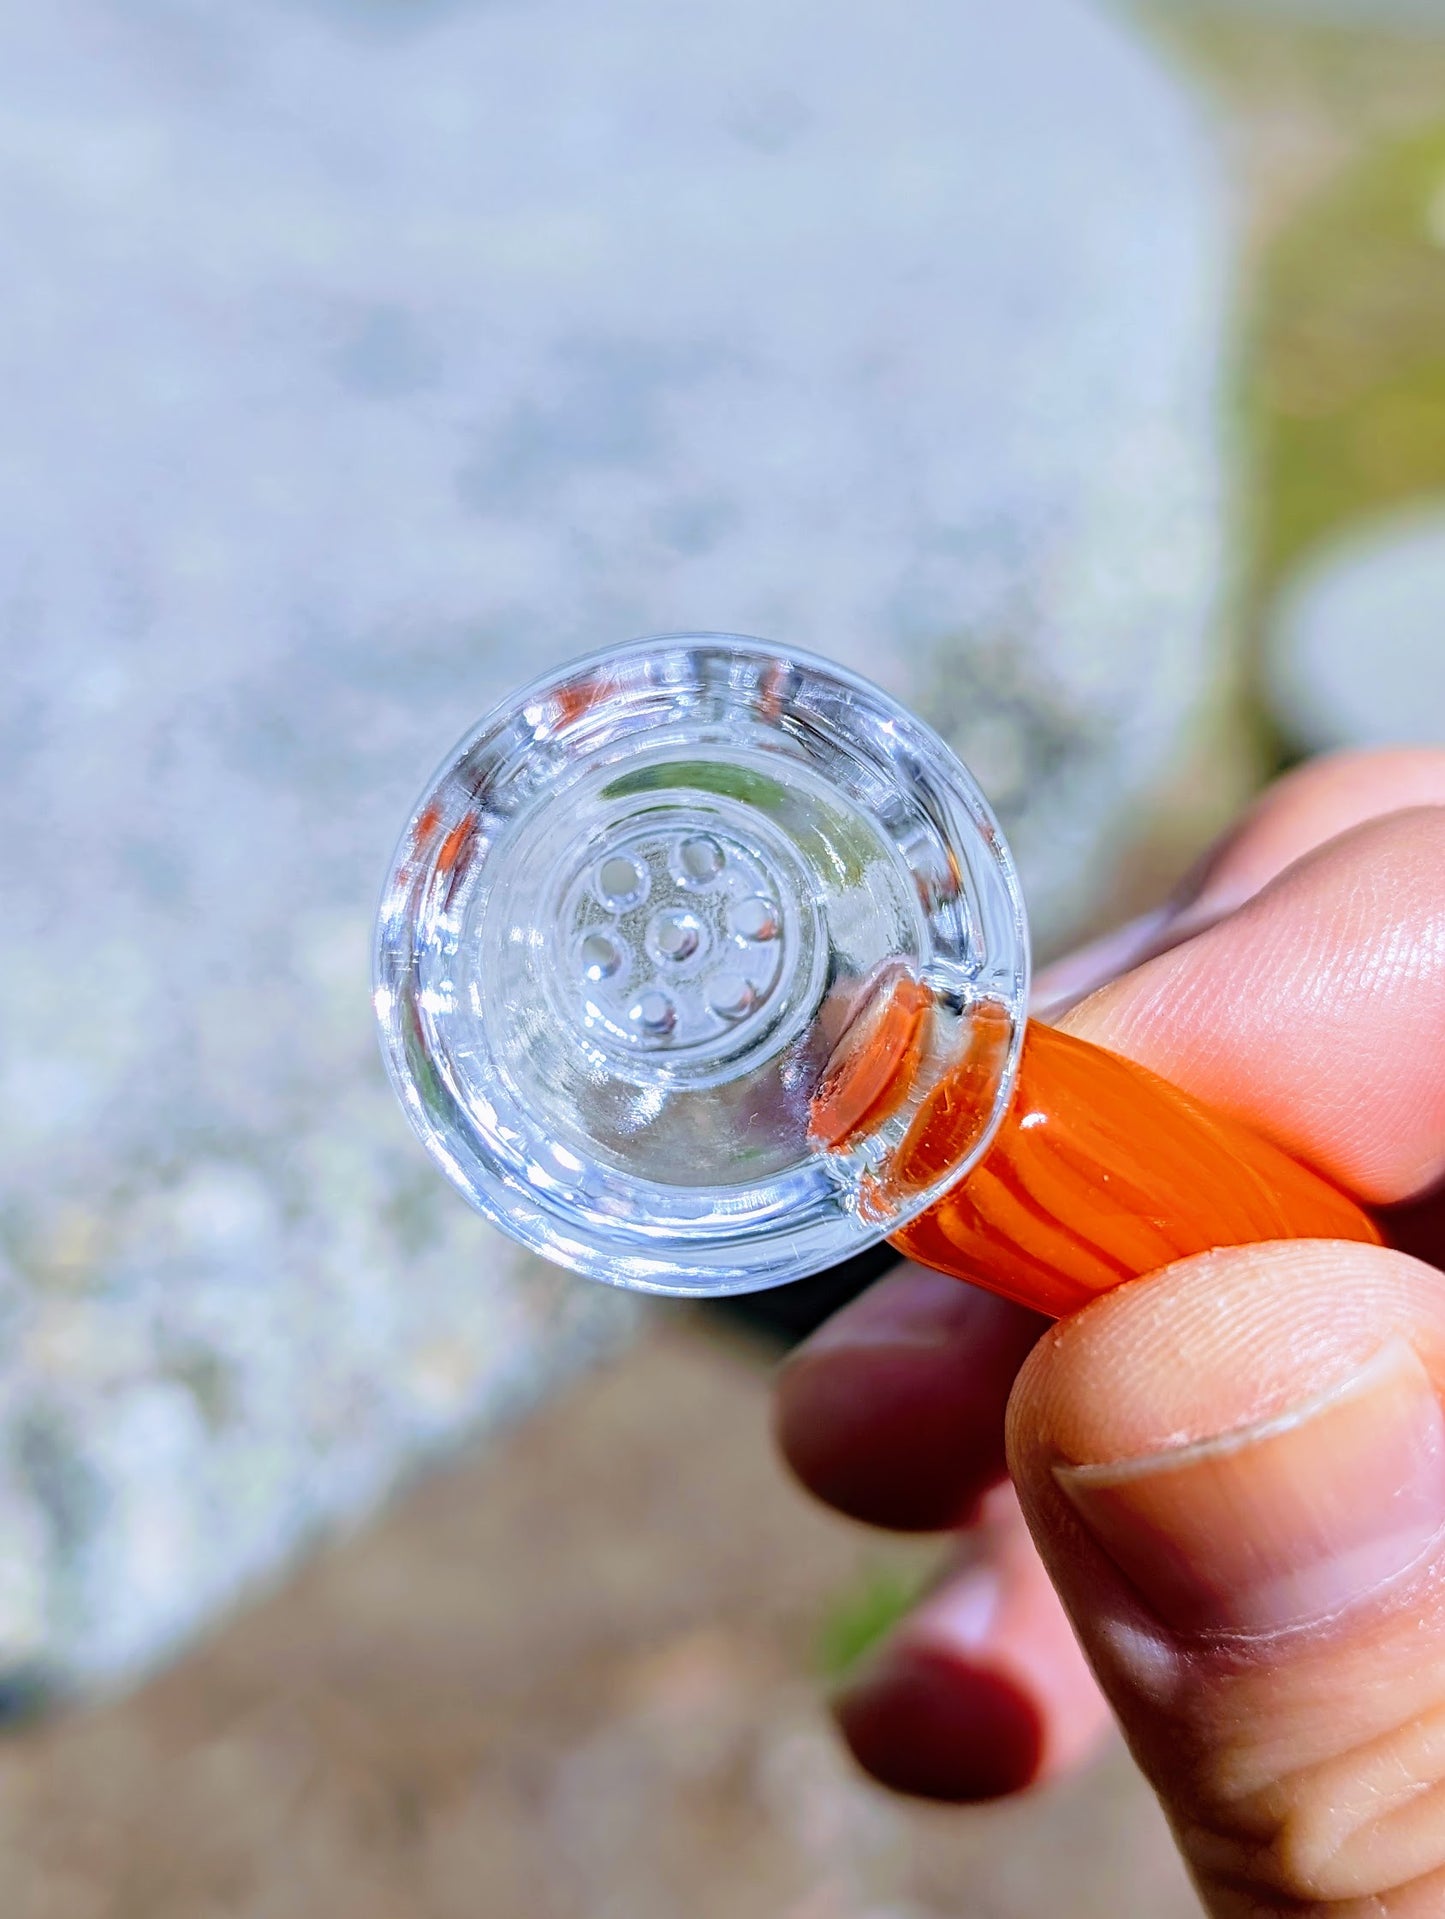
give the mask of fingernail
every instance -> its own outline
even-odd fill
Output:
[[[988,1649],[1001,1598],[1000,1581],[990,1569],[982,1568],[931,1597],[895,1638],[868,1659],[853,1681],[833,1697],[833,1713],[853,1754],[872,1775],[896,1791],[949,1802],[985,1799],[1020,1790],[1037,1776],[1042,1746],[1040,1714],[1025,1688],[994,1667]]]
[[[1199,859],[1162,905],[1150,910],[1051,963],[1035,976],[1030,1009],[1037,1017],[1056,1018],[1120,975],[1196,935],[1242,902],[1240,898],[1223,896],[1213,885],[1218,868],[1238,839],[1238,826],[1217,840]]]
[[[1220,1436],[1117,1462],[1055,1466],[1055,1477],[1088,1530],[1163,1623],[1183,1632],[1262,1634],[1319,1622],[1374,1594],[1421,1560],[1445,1532],[1445,1421],[1432,1383],[1414,1352],[1397,1340],[1352,1375],[1281,1413]]]
[[[1003,1410],[1011,1381],[1036,1335],[1035,1324],[1020,1310],[949,1277],[905,1266],[849,1305],[799,1346],[780,1372],[776,1405],[776,1433],[785,1457],[811,1490],[854,1518],[903,1530],[928,1530],[958,1524],[993,1477],[1002,1473]]]
[[[835,1706],[842,1707],[852,1698],[889,1688],[901,1661],[909,1663],[921,1646],[934,1656],[959,1658],[978,1653],[986,1646],[1001,1603],[1002,1583],[996,1567],[981,1563],[961,1575],[957,1570],[941,1572],[932,1588],[912,1605],[906,1622],[866,1652],[834,1695]]]
[[[1177,911],[1172,901],[1102,935],[1050,964],[1034,977],[1030,1009],[1039,1017],[1057,1017],[1104,985],[1159,951]]]

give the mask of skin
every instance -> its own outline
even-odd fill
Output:
[[[1065,1771],[1089,1755],[1113,1713],[1162,1803],[1210,1913],[1404,1919],[1445,1910],[1445,1202],[1435,1196],[1445,1181],[1445,751],[1343,754],[1303,768],[1264,795],[1169,912],[1040,982],[1069,1006],[1059,1023],[1137,1059],[1273,1137],[1379,1212],[1396,1250],[1299,1242],[1208,1254],[1114,1291],[1057,1328],[958,1282],[905,1265],[821,1329],[784,1367],[777,1393],[778,1442],[802,1482],[843,1513],[885,1528],[956,1532],[954,1567],[835,1703],[841,1731],[866,1769],[899,1789],[955,1802],[1007,1795]],[[1118,974],[1081,999],[1091,966]]]

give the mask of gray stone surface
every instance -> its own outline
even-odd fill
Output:
[[[1426,501],[1374,521],[1329,544],[1307,562],[1282,596],[1272,620],[1268,656],[1271,689],[1279,716],[1296,739],[1312,749],[1404,743],[1445,744],[1445,501]]]
[[[0,1058],[0,1675],[107,1681],[144,1664],[319,1531],[367,1510],[411,1463],[522,1401],[621,1327],[621,1300],[530,1267],[468,1215],[421,1158],[381,1082],[366,1005],[368,921],[383,862],[412,794],[451,740],[518,677],[614,637],[681,625],[752,630],[818,648],[873,672],[945,725],[1010,814],[1041,920],[1056,933],[1086,904],[1108,840],[1157,778],[1204,678],[1219,539],[1215,413],[1223,245],[1214,163],[1178,90],[1118,25],[1066,0],[839,9],[816,0],[741,0],[726,9],[423,0],[54,0],[9,11],[0,32],[0,620],[6,954]]]

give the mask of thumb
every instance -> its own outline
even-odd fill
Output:
[[[1030,1527],[1137,1758],[1160,1796],[1210,1912],[1233,1919],[1316,1914],[1342,1919],[1414,1919],[1445,1910],[1445,1277],[1405,1255],[1360,1245],[1294,1242],[1212,1252],[1109,1294],[1045,1336],[1022,1369],[1009,1407],[1009,1455]]]

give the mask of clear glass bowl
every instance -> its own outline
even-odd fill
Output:
[[[834,1264],[897,1229],[930,1205],[983,1154],[1008,1104],[1023,1034],[1029,967],[1026,922],[1015,870],[997,822],[965,768],[934,733],[873,685],[823,660],[740,637],[701,634],[651,638],[585,658],[532,685],[480,722],[437,773],[404,831],[379,910],[374,999],[390,1073],[415,1129],[443,1171],[479,1210],[527,1246],[572,1269],[621,1286],[668,1293],[723,1294],[772,1286]],[[945,1166],[916,1146],[966,1061],[969,1113],[951,1117]]]

